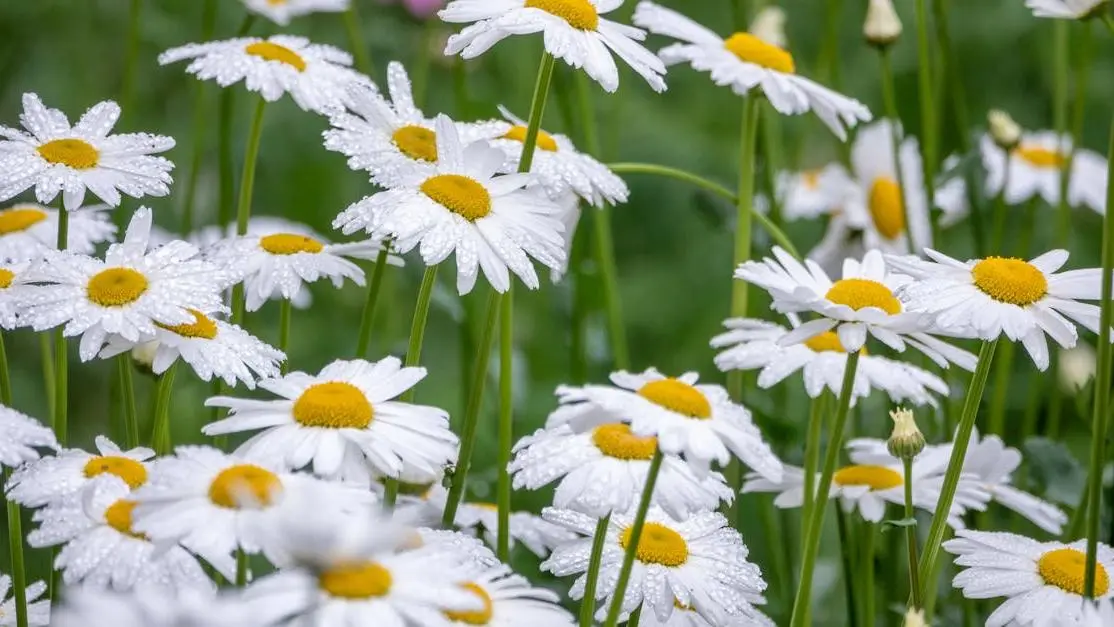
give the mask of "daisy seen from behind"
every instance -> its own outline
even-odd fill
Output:
[[[56,455],[48,456],[18,468],[12,475],[5,487],[7,498],[25,507],[37,508],[75,496],[93,480],[103,475],[113,475],[133,489],[139,488],[146,483],[149,473],[149,462],[155,455],[154,451],[144,446],[122,451],[111,439],[99,435],[95,439],[95,453],[78,448],[61,449]]]
[[[1034,16],[1044,18],[1081,20],[1095,16],[1106,7],[1108,0],[1026,0],[1025,6],[1033,11]]]
[[[667,70],[661,60],[639,43],[646,37],[644,31],[601,17],[621,7],[624,0],[454,0],[437,14],[445,22],[470,24],[460,32],[449,37],[445,51],[448,56],[458,54],[465,59],[474,59],[508,36],[543,33],[546,52],[578,69],[582,69],[608,92],[615,92],[619,85],[618,69],[612,55],[617,56],[634,70],[657,92],[665,91],[666,86],[663,76]]]
[[[1068,167],[1067,202],[1073,206],[1085,206],[1102,215],[1105,211],[1107,182],[1107,159],[1098,153],[1078,146],[1073,149],[1071,137],[1050,131],[1023,132],[1019,144],[1007,154],[988,134],[979,139],[983,166],[986,170],[986,194],[992,198],[1002,194],[1006,202],[1012,205],[1018,205],[1038,196],[1053,207],[1059,205],[1061,193],[1061,179]]]
[[[0,252],[0,256],[18,260],[26,260],[38,257],[45,250],[56,248],[59,210],[31,203],[18,203],[0,211]],[[108,205],[95,205],[68,210],[67,223],[68,242],[67,250],[80,254],[94,254],[97,244],[113,241],[117,230],[107,214]]]
[[[658,54],[667,66],[688,62],[695,70],[709,72],[716,85],[731,87],[732,91],[742,97],[755,88],[759,88],[774,108],[783,115],[797,115],[812,111],[842,140],[846,138],[847,129],[871,119],[870,111],[859,102],[797,75],[795,62],[790,52],[747,32],[737,32],[725,40],[714,32],[679,13],[647,1],[637,4],[633,22],[652,33],[671,37],[682,41],[660,50]]]
[[[25,131],[0,125],[0,201],[5,201],[33,187],[39,203],[50,203],[61,192],[65,210],[75,210],[82,206],[87,190],[111,206],[119,206],[122,193],[134,198],[168,196],[173,162],[156,155],[176,146],[173,138],[145,133],[108,135],[120,117],[121,110],[115,102],[105,101],[93,106],[73,126],[62,111],[46,107],[37,94],[25,92],[20,120]]]
[[[263,16],[281,26],[287,26],[293,18],[320,12],[327,12],[331,13],[342,12],[348,9],[351,0],[243,0],[245,6],[249,11]]]

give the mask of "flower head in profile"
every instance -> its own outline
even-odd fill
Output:
[[[40,449],[50,449],[57,450],[58,444],[53,431],[35,419],[11,408],[0,405],[0,444],[0,466],[11,468],[18,468],[29,462],[34,462],[40,458]]]
[[[1080,20],[1096,16],[1108,5],[1108,0],[1026,0],[1025,4],[1027,8],[1031,9],[1036,17],[1046,18]]]
[[[245,6],[249,11],[263,16],[281,26],[287,26],[293,18],[320,12],[342,12],[348,9],[351,0],[243,0]]]
[[[546,51],[577,69],[582,69],[608,92],[615,92],[619,85],[619,75],[613,54],[644,78],[655,91],[662,92],[667,88],[663,77],[666,71],[663,62],[640,44],[645,37],[644,31],[606,19],[601,16],[620,7],[624,0],[454,0],[438,13],[443,21],[451,23],[470,23],[460,32],[450,37],[445,51],[447,55],[460,54],[465,60],[477,57],[508,36],[543,33]]]
[[[61,192],[65,210],[75,210],[82,206],[87,190],[111,206],[119,206],[122,193],[134,198],[168,196],[173,163],[156,155],[175,147],[174,138],[144,133],[109,135],[122,113],[116,102],[106,101],[93,106],[73,126],[62,111],[46,107],[36,93],[25,93],[23,97],[22,130],[0,126],[0,201],[5,201],[33,187],[39,203],[48,204]]]
[[[94,453],[78,448],[61,449],[55,456],[48,456],[23,466],[14,472],[5,487],[7,498],[25,507],[37,508],[62,501],[75,496],[93,480],[104,475],[114,476],[135,490],[146,483],[149,472],[149,462],[156,454],[149,448],[138,447],[124,452],[106,436],[96,436]]]
[[[55,249],[57,244],[58,210],[31,203],[18,203],[0,211],[0,256],[15,260],[27,260],[37,258],[46,250]],[[67,250],[81,254],[93,254],[98,244],[114,241],[117,228],[107,215],[108,205],[97,205],[78,208],[68,211]]]
[[[847,128],[871,119],[870,111],[858,101],[835,92],[797,74],[793,56],[785,49],[745,32],[735,33],[725,40],[714,32],[679,13],[647,1],[638,3],[634,16],[634,23],[652,33],[668,36],[682,41],[660,50],[659,55],[666,65],[689,63],[695,70],[709,72],[716,85],[727,86],[741,96],[758,87],[775,109],[785,115],[797,115],[812,111],[841,139],[845,139]]]
[[[1105,213],[1107,182],[1107,162],[1105,157],[1093,151],[1080,147],[1072,148],[1071,137],[1050,131],[1023,132],[1019,143],[1006,154],[988,134],[979,141],[983,165],[987,172],[986,193],[990,198],[1001,194],[1007,203],[1016,206],[1038,196],[1054,207],[1060,203],[1062,177],[1066,168],[1070,168],[1066,202],[1073,206],[1085,206],[1100,214]]]
[[[856,185],[844,167],[836,162],[819,168],[795,172],[780,172],[777,178],[777,196],[781,202],[783,215],[787,220],[810,219],[842,211],[845,203],[855,193]]]

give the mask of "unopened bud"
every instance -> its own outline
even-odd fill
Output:
[[[912,459],[922,452],[926,445],[925,438],[916,424],[913,412],[905,407],[889,412],[894,424],[893,430],[887,444],[888,450],[894,457],[905,460]]]
[[[1008,113],[1000,110],[991,110],[988,114],[989,133],[993,141],[1002,149],[1008,151],[1014,149],[1021,142],[1022,129],[1013,119]]]
[[[863,31],[864,38],[870,45],[880,48],[886,48],[894,43],[902,35],[903,26],[891,0],[870,0]]]
[[[130,350],[132,361],[137,368],[144,373],[149,375],[153,374],[153,365],[159,345],[157,341],[151,341],[138,344]]]
[[[1064,392],[1068,394],[1074,395],[1084,388],[1095,377],[1097,361],[1095,350],[1087,344],[1081,342],[1074,347],[1059,352],[1059,382]]]
[[[928,624],[923,610],[912,608],[910,606],[905,615],[902,627],[927,627]]]
[[[758,12],[750,26],[749,33],[767,43],[783,48],[787,48],[788,40],[785,32],[786,14],[784,10],[775,6],[769,6],[763,8]]]

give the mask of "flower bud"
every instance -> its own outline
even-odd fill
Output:
[[[889,413],[894,423],[893,431],[887,443],[887,448],[891,455],[900,459],[907,460],[912,459],[922,452],[926,445],[924,436],[916,425],[913,412],[905,408],[899,408]]]
[[[870,0],[863,31],[864,37],[869,45],[884,49],[896,42],[903,30],[902,24],[891,0]]]
[[[133,364],[142,372],[149,375],[153,374],[153,365],[159,345],[157,340],[138,344],[131,349],[130,354]]]
[[[917,609],[910,607],[905,614],[902,627],[927,627],[928,624],[923,610]]]
[[[1059,361],[1058,366],[1059,382],[1062,390],[1067,394],[1075,395],[1087,385],[1095,376],[1097,363],[1095,350],[1087,344],[1081,342],[1071,349],[1059,351]]]
[[[1020,143],[1022,132],[1021,128],[1008,113],[1000,110],[991,110],[988,114],[989,133],[995,144],[1004,150],[1010,151]]]
[[[783,48],[788,47],[788,41],[785,31],[786,14],[784,10],[775,6],[769,6],[761,9],[755,17],[750,26],[749,33],[767,43]]]

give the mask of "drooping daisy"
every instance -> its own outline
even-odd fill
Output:
[[[342,12],[348,9],[350,0],[244,0],[244,4],[249,11],[263,16],[281,26],[287,26],[293,18],[319,12]]]
[[[0,256],[18,260],[32,259],[41,255],[44,250],[57,248],[58,210],[31,203],[19,203],[0,211]],[[113,241],[117,228],[107,215],[108,205],[95,205],[73,209],[68,212],[68,238],[67,250],[81,254],[92,254],[100,243]]]
[[[285,35],[276,35],[267,39],[241,38],[197,44],[193,43],[163,52],[157,60],[164,65],[188,59],[192,60],[186,71],[203,80],[214,80],[224,88],[242,81],[247,89],[258,93],[268,102],[276,101],[287,93],[303,110],[324,114],[343,108],[350,102],[349,87],[353,84],[370,84],[370,79],[351,69],[352,59],[349,54],[329,45],[313,44],[307,38]]]
[[[63,600],[52,617],[54,627],[272,627],[273,622],[252,612],[252,608],[240,602],[238,592],[220,595],[184,589],[173,593],[157,588],[139,586],[134,592],[120,593],[78,587],[67,589],[63,595]]]
[[[32,187],[39,202],[49,204],[61,191],[65,210],[75,210],[82,206],[87,189],[110,206],[119,206],[122,193],[135,198],[168,196],[173,162],[154,155],[175,147],[174,138],[144,133],[109,135],[121,113],[118,105],[110,100],[93,105],[72,127],[64,112],[46,107],[36,93],[24,93],[21,123],[26,132],[0,125],[0,202],[5,201]]]
[[[46,584],[40,580],[26,586],[25,595],[28,627],[43,627],[51,625],[51,603],[49,599],[38,600],[47,590]],[[0,624],[6,627],[16,625],[16,597],[8,598],[11,588],[11,577],[3,574],[0,578]]]
[[[797,75],[794,59],[787,50],[745,32],[737,32],[725,40],[712,31],[679,13],[647,1],[642,1],[637,6],[633,20],[635,24],[654,33],[683,41],[660,50],[659,55],[667,66],[687,62],[696,70],[709,72],[713,81],[718,85],[731,87],[734,93],[745,96],[751,89],[759,88],[776,110],[785,115],[797,115],[812,111],[841,139],[846,139],[846,129],[871,119],[870,111],[859,102]]]
[[[657,444],[656,437],[640,437],[633,434],[629,425],[619,422],[599,425],[588,432],[576,433],[567,424],[538,431],[515,444],[515,457],[507,470],[513,474],[513,488],[535,490],[559,480],[552,504],[559,509],[569,509],[601,518],[613,512],[624,513],[633,509],[638,503]],[[700,478],[677,455],[664,456],[655,485],[653,502],[663,508],[674,518],[685,519],[691,512],[715,510],[722,501],[730,503],[733,499],[733,492],[717,472]]]
[[[609,377],[614,385],[562,386],[557,391],[562,406],[549,417],[548,428],[569,424],[576,432],[614,421],[617,415],[629,420],[634,436],[657,436],[659,449],[665,454],[683,454],[687,462],[699,472],[706,472],[713,460],[725,467],[733,454],[749,467],[774,480],[780,479],[781,464],[751,420],[750,412],[743,406],[732,402],[723,386],[697,383],[699,374],[690,371],[677,378],[667,377],[652,367],[642,373],[616,372]]]
[[[618,69],[611,53],[617,56],[647,81],[656,92],[667,89],[663,76],[667,71],[662,61],[641,45],[646,32],[600,17],[620,7],[623,0],[454,0],[437,14],[446,23],[472,23],[448,39],[445,55],[459,54],[464,60],[478,57],[500,41],[512,35],[543,33],[546,52],[576,68],[582,69],[608,92],[616,92],[619,84]]]
[[[1006,446],[998,435],[988,435],[980,439],[977,431],[971,439],[962,470],[966,474],[972,475],[990,495],[992,500],[1022,516],[1049,533],[1058,536],[1062,533],[1063,527],[1068,521],[1067,515],[1058,507],[1011,485],[1011,475],[1022,463],[1022,455],[1017,449]]]
[[[1105,212],[1107,181],[1106,159],[1097,153],[1080,147],[1076,147],[1073,158],[1071,136],[1058,134],[1052,131],[1023,133],[1020,144],[1007,155],[988,135],[981,137],[980,144],[983,165],[987,172],[986,193],[992,198],[1001,193],[1005,184],[1004,200],[1011,205],[1022,204],[1037,195],[1053,207],[1060,203],[1061,177],[1071,160],[1068,187],[1068,203],[1073,206],[1085,205],[1101,214]]]
[[[847,171],[841,164],[833,163],[820,168],[798,172],[780,172],[777,177],[776,192],[781,203],[783,215],[786,220],[811,219],[842,210],[846,200],[856,191],[856,186]]]
[[[622,606],[624,616],[642,605],[644,614],[655,614],[661,622],[668,619],[679,604],[691,608],[714,624],[729,624],[727,619],[737,617],[746,619],[760,614],[754,605],[764,603],[763,592],[767,586],[758,567],[748,561],[748,550],[739,533],[731,528],[723,515],[713,512],[696,513],[685,522],[675,521],[659,508],[650,507],[636,551],[636,557]],[[576,600],[583,597],[589,557],[597,520],[589,515],[546,507],[542,514],[546,519],[569,528],[585,537],[557,548],[541,568],[558,576],[581,574],[570,591],[570,597]],[[633,513],[613,516],[610,520],[602,554],[596,600],[610,599],[615,590],[618,575],[630,537]],[[608,611],[610,601],[601,604],[597,618],[602,618]]]
[[[37,420],[11,408],[0,404],[0,456],[0,466],[16,468],[40,458],[39,449],[58,449],[58,443],[52,430],[44,426]]]
[[[110,333],[133,342],[156,334],[157,325],[180,325],[194,323],[191,311],[222,311],[221,290],[228,280],[224,271],[198,257],[199,252],[194,246],[180,241],[149,251],[148,240],[152,217],[149,208],[140,208],[132,219],[123,242],[110,246],[103,261],[90,257],[48,250],[40,263],[28,275],[34,275],[19,287],[19,297],[24,305],[21,320],[38,332],[65,324],[64,336],[81,335],[80,355],[83,362],[92,359],[101,349]]]
[[[206,435],[218,435],[263,429],[237,449],[236,454],[249,458],[257,454],[262,458],[279,459],[286,468],[297,470],[312,464],[313,473],[323,478],[368,483],[371,473],[391,477],[424,475],[431,481],[438,479],[448,463],[456,462],[458,440],[448,427],[448,414],[439,408],[391,401],[426,377],[426,368],[402,367],[400,359],[388,357],[377,362],[336,360],[314,376],[300,371],[259,382],[261,388],[283,398],[279,400],[251,400],[217,396],[207,400],[205,405],[230,408],[229,417],[205,426],[202,430]]]
[[[975,599],[1007,598],[988,618],[986,624],[993,626],[1016,625],[1026,627],[1042,625],[1081,625],[1084,614],[1084,576],[1086,539],[1067,544],[1059,542],[1038,542],[1026,537],[1010,533],[964,530],[957,532],[957,537],[944,543],[944,549],[956,556],[956,565],[964,568],[953,580],[953,586],[962,590],[965,597]],[[1110,586],[1110,575],[1114,568],[1114,550],[1099,542],[1098,548],[1094,590],[1096,600],[1109,600],[1114,593]]]
[[[1063,19],[1086,19],[1095,15],[1106,7],[1108,0],[1026,0],[1026,7],[1032,10],[1036,17]]]
[[[63,500],[77,494],[94,479],[103,475],[113,475],[135,490],[146,483],[148,476],[148,462],[156,455],[152,449],[141,447],[123,451],[107,437],[98,435],[95,439],[96,454],[77,448],[61,449],[56,456],[49,456],[24,466],[15,471],[5,487],[7,498],[25,507],[36,508]]]
[[[0,258],[0,330],[13,329],[19,326],[18,316],[20,312],[20,305],[16,298],[18,291],[11,289],[17,277],[27,270],[30,265],[29,261],[14,262]]]
[[[399,184],[392,189],[367,197],[351,206],[337,217],[333,225],[347,234],[363,229],[374,239],[392,239],[396,249],[403,253],[418,247],[427,266],[439,263],[455,252],[457,264],[457,288],[462,295],[472,290],[480,269],[496,291],[505,292],[510,286],[509,272],[514,272],[529,289],[537,289],[539,281],[530,257],[551,268],[561,268],[565,259],[560,207],[538,192],[523,188],[532,180],[529,174],[496,175],[505,162],[505,155],[499,150],[480,142],[464,147],[453,123],[443,114],[435,123],[438,160],[436,164],[414,165],[401,175]]]
[[[959,333],[971,333],[984,340],[993,340],[1003,334],[1012,341],[1021,341],[1040,370],[1048,369],[1049,361],[1046,334],[1064,348],[1075,346],[1078,334],[1073,321],[1097,333],[1099,328],[1100,307],[1078,301],[1097,300],[1101,298],[1101,270],[1096,268],[1058,272],[1068,260],[1070,254],[1064,250],[1053,250],[1029,261],[1013,258],[992,257],[962,262],[931,249],[926,249],[930,262],[911,257],[889,257],[890,264],[917,280],[903,287],[903,298],[909,310],[931,316],[938,328]]]
[[[558,604],[559,596],[550,590],[532,587],[525,578],[513,573],[509,567],[500,564],[493,567],[476,570],[461,587],[475,596],[483,603],[481,609],[468,611],[449,611],[445,613],[452,626],[463,627],[481,625],[489,627],[520,627],[526,625],[533,627],[574,627],[576,623],[570,613]]]

